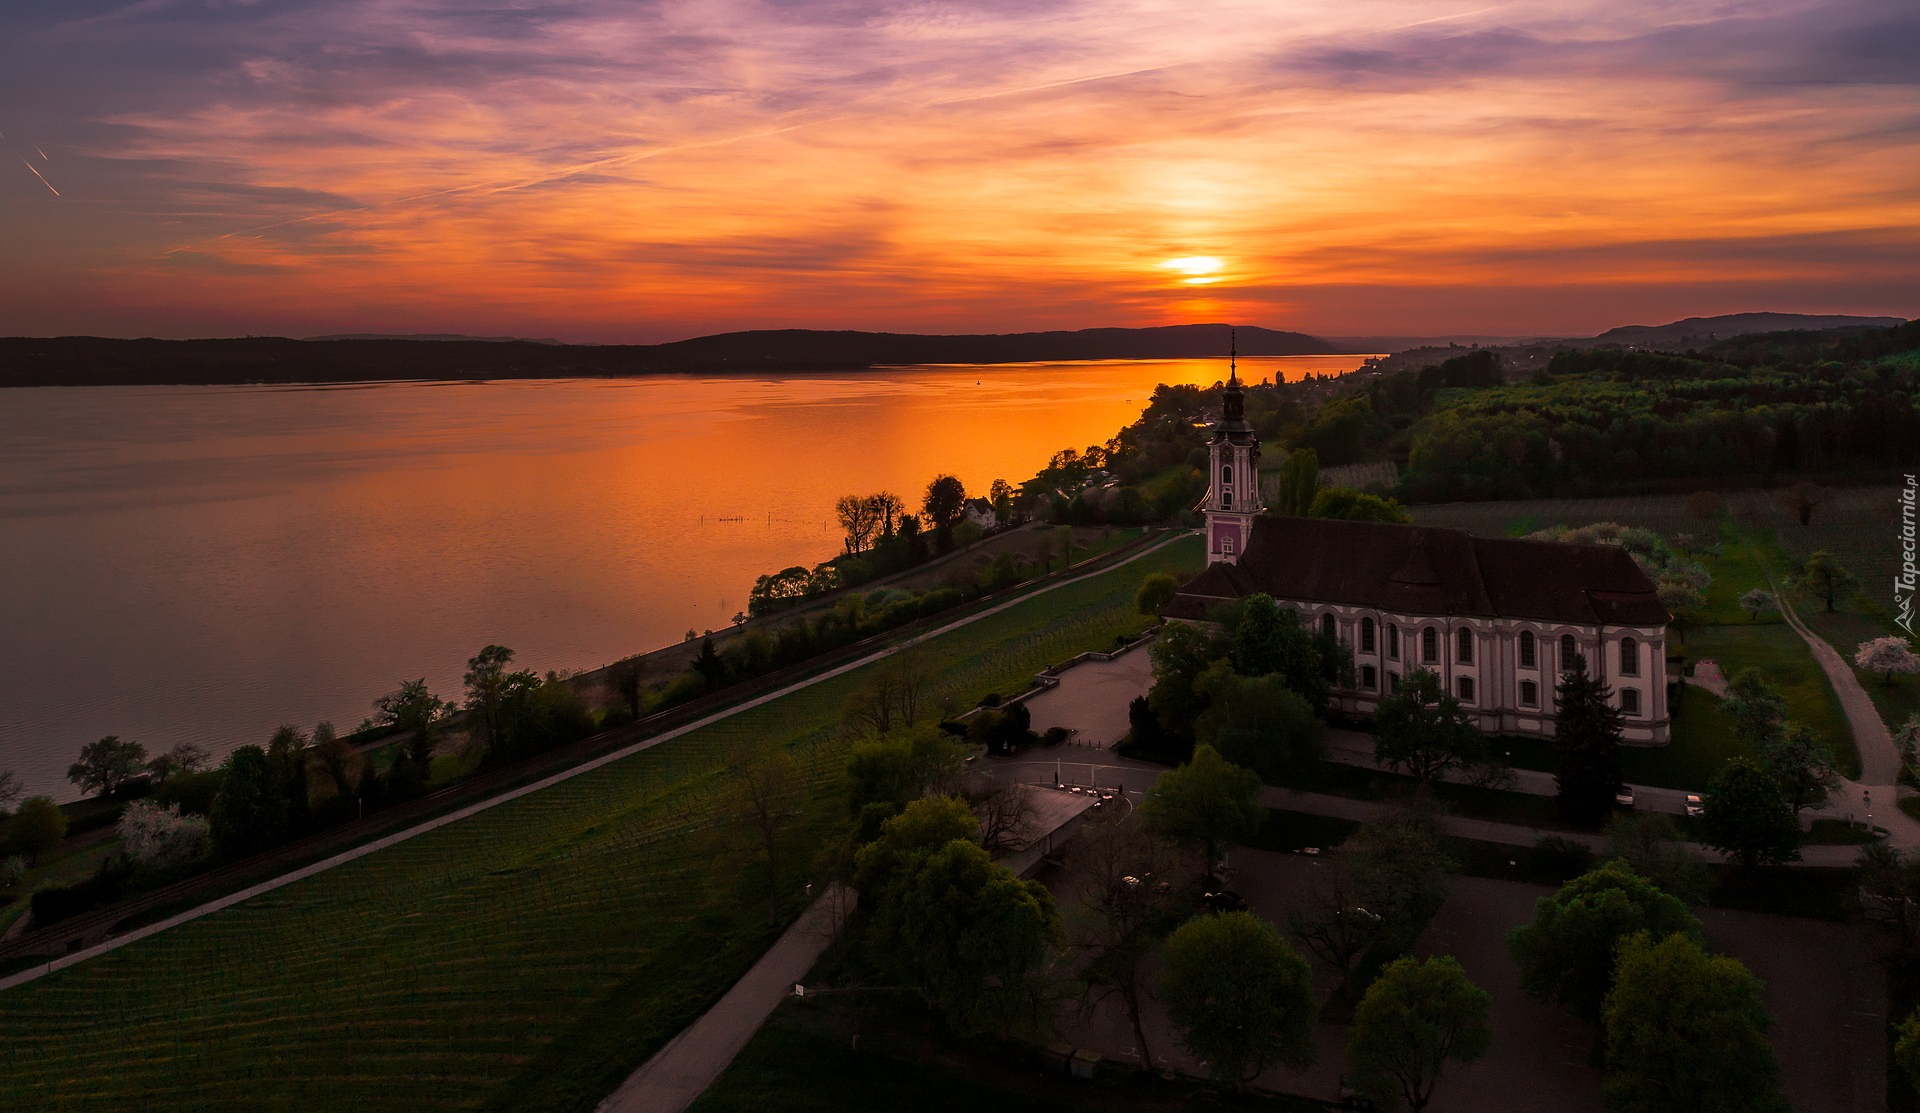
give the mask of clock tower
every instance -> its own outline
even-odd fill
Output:
[[[1209,485],[1204,504],[1208,562],[1234,564],[1244,552],[1254,518],[1263,510],[1259,492],[1257,466],[1259,447],[1253,428],[1244,418],[1244,393],[1237,377],[1237,336],[1230,331],[1230,374],[1222,394],[1222,418],[1214,425],[1209,443]]]

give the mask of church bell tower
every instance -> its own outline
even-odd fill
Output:
[[[1230,330],[1230,374],[1222,394],[1222,416],[1213,428],[1209,443],[1209,486],[1204,504],[1208,561],[1234,564],[1245,550],[1254,518],[1263,510],[1258,487],[1257,462],[1260,450],[1253,428],[1244,418],[1244,393],[1237,377],[1237,333]]]

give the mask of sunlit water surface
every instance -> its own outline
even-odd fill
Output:
[[[1217,382],[1219,360],[916,367],[806,376],[404,383],[311,387],[46,388],[0,391],[0,770],[14,769],[30,791],[75,796],[63,773],[82,743],[112,732],[158,751],[187,740],[221,755],[286,723],[357,725],[378,694],[419,675],[444,695],[456,695],[465,658],[488,642],[512,646],[525,666],[587,668],[727,622],[759,573],[830,557],[839,548],[830,508],[840,495],[890,488],[914,504],[933,474],[950,471],[979,493],[995,478],[1026,479],[1058,448],[1103,442],[1138,413],[1156,383]],[[1346,372],[1359,356],[1242,360],[1250,378]]]

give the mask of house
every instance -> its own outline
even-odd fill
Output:
[[[990,532],[1000,527],[999,517],[990,501],[984,498],[976,497],[967,499],[963,502],[962,511],[964,520],[971,522],[979,527],[982,531]]]
[[[1627,551],[1617,546],[1483,538],[1448,528],[1265,515],[1256,482],[1257,440],[1244,418],[1244,395],[1232,370],[1210,441],[1210,485],[1204,505],[1209,565],[1164,610],[1167,618],[1202,622],[1217,605],[1265,592],[1352,650],[1352,681],[1335,688],[1333,707],[1348,714],[1368,717],[1411,669],[1433,670],[1485,733],[1554,736],[1554,695],[1559,676],[1584,660],[1587,670],[1607,682],[1624,717],[1623,742],[1661,746],[1671,741],[1667,691],[1666,627],[1671,617],[1656,595],[1655,586]]]

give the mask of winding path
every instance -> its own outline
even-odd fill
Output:
[[[1771,583],[1783,618],[1802,637],[1831,682],[1850,725],[1863,769],[1859,780],[1842,779],[1841,786],[1829,800],[1826,810],[1842,815],[1863,813],[1862,792],[1870,793],[1875,807],[1874,822],[1889,831],[1889,844],[1902,849],[1920,847],[1920,823],[1897,808],[1900,756],[1886,725],[1851,665],[1830,645],[1802,622],[1784,593]]]

